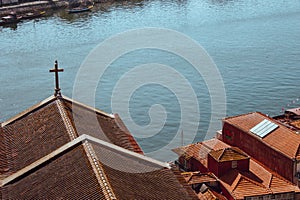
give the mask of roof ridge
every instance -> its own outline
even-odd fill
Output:
[[[78,137],[78,133],[77,135],[76,131],[73,126],[70,119],[67,114],[64,106],[63,105],[60,97],[58,97],[56,103],[57,106],[60,114],[61,116],[67,131],[69,135],[71,140],[73,140]]]
[[[218,161],[222,161],[221,160],[227,150],[227,148],[224,148],[217,151],[222,151],[218,158]]]
[[[270,174],[272,174],[271,180],[270,182],[270,186],[274,177],[280,179],[280,180],[286,182],[284,183],[288,183],[292,185],[297,187],[297,185],[296,185],[283,177],[275,172]],[[273,189],[271,187],[268,188]]]
[[[113,189],[106,175],[102,165],[99,161],[98,163],[99,160],[96,155],[91,145],[86,141],[84,141],[83,144],[84,150],[86,151],[87,155],[89,161],[92,166],[94,172],[98,181],[101,186],[102,191],[105,197],[105,199],[116,199],[116,195],[114,194]]]
[[[230,149],[236,153],[237,153],[248,158],[250,158],[250,156],[246,153],[237,147],[232,146],[228,148],[230,148]]]
[[[48,104],[57,99],[58,98],[53,95],[40,102],[21,112],[15,116],[1,123],[1,127],[3,127],[27,115],[43,106],[44,106]]]
[[[235,118],[248,115],[255,113],[260,113],[256,111],[252,112],[236,115],[234,116],[231,116],[223,118],[223,120],[226,120]]]
[[[241,174],[238,172],[237,171],[238,174],[234,181],[233,182],[232,186],[231,187],[233,192],[235,190],[237,186],[240,181],[241,178]],[[236,171],[235,169],[234,171]]]
[[[266,186],[251,179],[247,177],[242,174],[241,173],[242,178],[243,178],[252,183],[263,188],[268,189]]]

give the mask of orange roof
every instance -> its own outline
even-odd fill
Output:
[[[207,154],[213,150],[217,151],[218,150],[230,147],[230,146],[223,142],[215,138],[209,140],[192,144],[185,146],[179,147],[172,150],[174,152],[179,156],[183,156],[187,159],[193,158],[192,157],[200,162],[205,166],[207,167]]]
[[[250,158],[250,164],[248,172],[242,171],[238,171],[237,169],[233,169],[228,172],[221,177],[218,177],[218,179],[230,193],[234,197],[237,199],[244,199],[244,197],[251,196],[270,194],[282,193],[289,192],[300,192],[299,188],[279,175],[265,167],[256,161]],[[209,153],[212,154],[221,160],[221,159],[230,160],[229,154],[237,158],[247,159],[247,155],[239,150],[238,148],[232,147],[219,140],[214,138],[210,140],[197,143],[178,148],[173,150],[176,153],[181,153],[178,155],[182,155],[195,158],[207,167],[207,156]],[[192,179],[190,179],[196,181],[196,178]],[[225,149],[228,149],[227,154]],[[225,156],[223,158],[219,155]],[[208,177],[202,177],[203,179]],[[194,174],[195,177],[198,176]]]
[[[245,197],[281,193],[296,192],[300,192],[299,188],[275,173],[265,168],[254,160],[250,159],[250,163],[249,172],[241,172],[235,169],[233,169],[219,178],[219,179],[224,186],[230,193],[234,198],[239,199],[244,199]]]
[[[296,158],[300,159],[300,152],[298,151],[300,142],[300,135],[283,125],[277,121],[259,112],[255,112],[232,117],[225,118],[223,121],[230,124],[259,139],[272,148],[280,152],[291,159]],[[250,132],[251,127],[252,128],[264,120],[264,118],[278,125],[278,128],[273,131],[267,135],[265,137],[261,138]]]
[[[204,183],[217,181],[217,179],[215,175],[211,173],[207,173],[193,172],[183,172],[182,174],[186,181],[189,185],[200,183]]]
[[[224,196],[217,193],[209,189],[208,189],[203,193],[200,192],[198,195],[198,198],[201,200],[227,200],[225,196],[224,198]]]
[[[226,148],[217,150],[213,150],[209,153],[216,161],[221,162],[236,160],[240,160],[249,159],[250,157],[239,149],[234,147],[230,147],[232,148]]]

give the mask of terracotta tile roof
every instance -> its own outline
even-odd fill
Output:
[[[232,195],[237,199],[243,199],[247,196],[270,194],[278,193],[291,192],[300,192],[299,188],[283,178],[281,176],[270,170],[251,158],[250,159],[250,164],[248,172],[243,171],[238,171],[237,169],[233,169],[228,172],[221,177],[218,177],[218,179]],[[227,155],[237,156],[237,158],[247,159],[249,158],[244,152],[240,152],[238,148],[232,147],[217,139],[211,139],[203,142],[185,146],[172,150],[175,152],[188,157],[193,157],[202,163],[207,164],[207,155],[211,153],[218,158],[222,159],[221,155],[225,152],[225,148],[229,150]],[[185,176],[186,180],[192,176],[187,174]],[[230,157],[225,156],[224,159],[226,160],[230,160]],[[237,154],[235,150],[233,154],[231,149],[236,149],[238,153]]]
[[[205,183],[217,181],[217,177],[214,174],[210,173],[191,172],[183,172],[182,174],[186,181],[189,185],[200,183]]]
[[[174,152],[178,155],[181,156],[185,157],[187,159],[193,158],[199,161],[205,166],[207,167],[207,154],[213,150],[218,150],[230,147],[230,146],[223,142],[215,138],[209,140],[192,144],[185,146],[179,147],[172,150]]]
[[[295,120],[289,123],[291,124],[291,125],[299,129],[300,129],[300,120]]]
[[[123,123],[117,114],[113,115],[107,114],[101,111],[85,106],[66,97],[58,98],[53,96],[35,105],[9,120],[1,124],[1,138],[0,154],[5,156],[0,157],[0,172],[3,176],[11,174],[37,160],[53,151],[53,150],[77,137],[83,133],[92,135],[96,137],[112,143],[132,151],[143,153],[141,149]],[[73,118],[73,114],[77,116],[79,120],[75,124]],[[96,117],[96,121],[90,120],[92,117]],[[33,151],[33,146],[36,150]]]
[[[71,140],[68,133],[63,120],[60,115],[56,101],[50,101],[40,109],[39,109],[22,116],[22,117],[3,126],[3,134],[1,134],[1,150],[0,154],[6,156],[4,160],[1,160],[1,164],[3,164],[7,167],[0,169],[0,172],[5,172],[9,174],[13,173],[23,168],[33,162],[46,155]]]
[[[54,155],[48,155],[37,161],[35,165],[24,171],[17,172],[18,176],[11,175],[2,181],[3,186],[0,189],[1,196],[5,199],[15,199],[19,198],[24,199],[56,199],[60,198],[67,199],[179,199],[197,199],[197,196],[187,184],[176,169],[172,168],[166,163],[158,161],[87,135],[83,135],[66,144]]]
[[[183,172],[182,174],[189,185],[207,183],[218,182],[218,180],[217,178],[214,174],[210,173],[191,172]],[[222,200],[226,200],[228,199],[224,196],[220,194],[215,191],[211,190],[209,188],[203,193],[199,192],[198,194],[198,198],[200,199],[207,200],[215,199]]]
[[[201,200],[219,200],[219,198],[209,189],[203,193],[200,192],[198,195],[198,198]]]
[[[142,151],[119,117],[94,109],[71,100],[66,97],[51,97],[20,114],[1,124],[0,133],[0,197],[4,199],[55,199],[59,198],[68,199],[156,199],[175,199],[179,197],[183,199],[198,199],[195,194],[178,171],[167,164],[144,156]]]
[[[261,140],[268,145],[278,151],[290,158],[296,158],[300,156],[299,152],[300,136],[290,129],[273,119],[261,113],[256,112],[246,114],[237,116],[225,118],[223,121],[232,125],[250,134],[254,137],[256,137]],[[264,118],[278,125],[279,127],[264,137],[262,138],[251,133],[250,130],[252,128],[264,120]]]
[[[72,124],[78,135],[87,134],[97,138],[111,143],[122,147],[135,152],[143,154],[142,150],[134,138],[124,124],[118,114],[111,115],[95,109],[88,107],[66,97],[65,96],[63,102],[69,118]]]
[[[239,149],[234,147],[230,147],[226,148],[217,150],[213,150],[208,153],[217,161],[220,162],[222,162],[236,160],[238,160],[249,159],[250,157]]]
[[[75,199],[105,199],[105,197],[93,171],[92,167],[87,163],[89,162],[82,145],[71,149],[68,153],[61,155],[55,159],[52,160],[28,174],[19,178],[19,180],[15,181],[0,188],[3,199]]]
[[[208,189],[207,191],[202,194],[201,191],[198,195],[198,198],[202,200],[226,200],[228,199],[224,196],[212,190]]]
[[[221,177],[218,178],[225,187],[231,194],[231,195],[237,199],[243,199],[248,196],[255,196],[280,193],[296,192],[300,192],[299,188],[278,175],[268,170],[259,164],[255,160],[250,159],[250,167],[249,172],[241,172],[235,169],[231,170],[227,173]]]

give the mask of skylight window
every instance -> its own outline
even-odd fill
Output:
[[[258,136],[262,138],[264,137],[273,131],[278,127],[278,125],[274,123],[269,121],[269,120],[264,119],[264,120],[255,126],[251,129],[250,128],[250,132],[251,132]]]

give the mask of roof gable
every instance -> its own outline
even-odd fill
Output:
[[[214,174],[210,173],[191,172],[183,172],[182,174],[185,179],[189,185],[200,183],[205,183],[217,181],[216,175],[215,177]]]
[[[207,155],[213,150],[217,151],[226,148],[230,147],[230,146],[223,142],[215,138],[209,140],[192,144],[185,146],[179,147],[171,150],[174,152],[178,155],[181,156],[185,157],[187,159],[193,158],[199,161],[205,166],[207,166]]]
[[[215,160],[219,162],[223,162],[235,160],[240,160],[249,159],[249,156],[237,148],[233,147],[229,148],[226,148],[218,150],[213,150],[208,153],[215,159]]]

